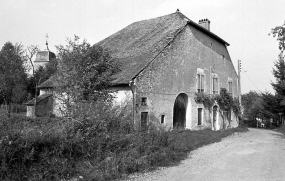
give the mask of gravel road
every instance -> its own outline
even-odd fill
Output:
[[[165,168],[161,168],[154,172],[133,175],[127,180],[134,181],[150,181],[154,180],[161,181],[285,181],[285,137],[281,134],[270,130],[260,129],[249,129],[249,131],[245,133],[237,133],[224,139],[220,142],[199,148],[189,154],[189,157],[180,164],[176,166]]]

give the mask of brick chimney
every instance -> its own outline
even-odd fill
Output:
[[[199,20],[198,24],[206,29],[210,31],[210,20],[206,19],[202,19],[200,20]]]

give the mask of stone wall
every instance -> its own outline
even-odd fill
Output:
[[[188,104],[186,116],[186,128],[191,129],[199,129],[202,127],[208,127],[213,128],[212,121],[212,112],[204,108],[203,104],[197,104],[194,99],[197,88],[197,69],[203,69],[205,78],[204,82],[205,88],[205,93],[211,93],[212,83],[212,75],[217,75],[219,84],[219,88],[228,88],[228,79],[232,80],[233,88],[233,96],[238,96],[237,79],[237,75],[236,73],[225,46],[215,40],[200,32],[193,30],[193,27],[187,26],[175,39],[169,46],[165,48],[145,70],[135,79],[136,93],[135,97],[136,101],[135,108],[136,106],[136,124],[139,126],[142,112],[148,112],[148,121],[171,129],[173,125],[173,108],[176,97],[182,93],[188,95]],[[202,125],[198,126],[198,108],[203,108],[203,120]],[[218,127],[221,128],[221,114],[218,117]],[[146,100],[146,104],[142,103],[144,98]],[[164,123],[160,122],[164,119]]]

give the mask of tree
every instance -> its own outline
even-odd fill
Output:
[[[276,79],[276,82],[271,83],[273,87],[276,92],[275,97],[275,101],[274,101],[276,105],[273,107],[275,108],[272,113],[278,114],[282,112],[284,116],[285,114],[285,70],[284,55],[283,55],[285,48],[285,22],[283,25],[279,26],[276,27],[271,30],[271,34],[275,37],[277,38],[278,43],[278,47],[280,51],[279,55],[278,56],[278,60],[275,62],[273,70],[273,74]],[[272,104],[272,101],[267,101],[268,104]]]
[[[254,91],[250,91],[249,93],[243,94],[241,98],[242,100],[242,105],[244,110],[243,115],[244,117],[250,120],[252,120],[256,118],[256,114],[257,110],[255,107],[259,107],[258,109],[261,108],[261,95],[258,93]]]
[[[283,106],[281,105],[282,97],[280,97],[276,95],[274,95],[268,92],[264,92],[266,93],[262,93],[263,104],[264,110],[263,114],[265,118],[269,118],[278,119],[278,114],[284,110],[284,104]]]
[[[0,52],[0,81],[1,91],[4,96],[4,98],[5,102],[9,105],[8,107],[8,111],[7,116],[10,117],[11,109],[11,105],[16,92],[18,92],[15,90],[21,88],[21,86],[24,85],[27,78],[27,74],[25,72],[25,68],[24,66],[25,60],[23,57],[23,46],[20,44],[16,44],[14,45],[10,42],[6,42],[8,43],[5,43]]]
[[[92,46],[84,40],[81,43],[78,36],[74,36],[74,40],[67,39],[67,45],[56,46],[58,53],[58,70],[56,74],[57,79],[57,89],[56,87],[57,98],[61,100],[65,108],[62,109],[65,115],[70,116],[84,116],[95,113],[94,111],[99,105],[105,107],[113,98],[108,88],[110,87],[113,75],[119,71],[118,66],[114,60],[110,56],[108,51],[99,46],[95,45]]]

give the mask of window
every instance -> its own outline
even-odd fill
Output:
[[[218,78],[217,77],[213,77],[213,94],[218,94]]]
[[[198,125],[202,125],[202,115],[203,109],[202,108],[198,108]]]
[[[231,94],[232,96],[233,92],[232,81],[229,81],[228,84],[228,90],[229,94]]]
[[[146,129],[147,125],[148,116],[148,112],[141,112],[141,129]]]
[[[199,73],[197,75],[197,89],[198,93],[203,93],[204,91],[204,75]]]
[[[142,97],[141,102],[142,107],[143,106],[147,106],[147,98],[146,97]]]
[[[165,115],[161,115],[161,123],[162,125],[165,121]]]

